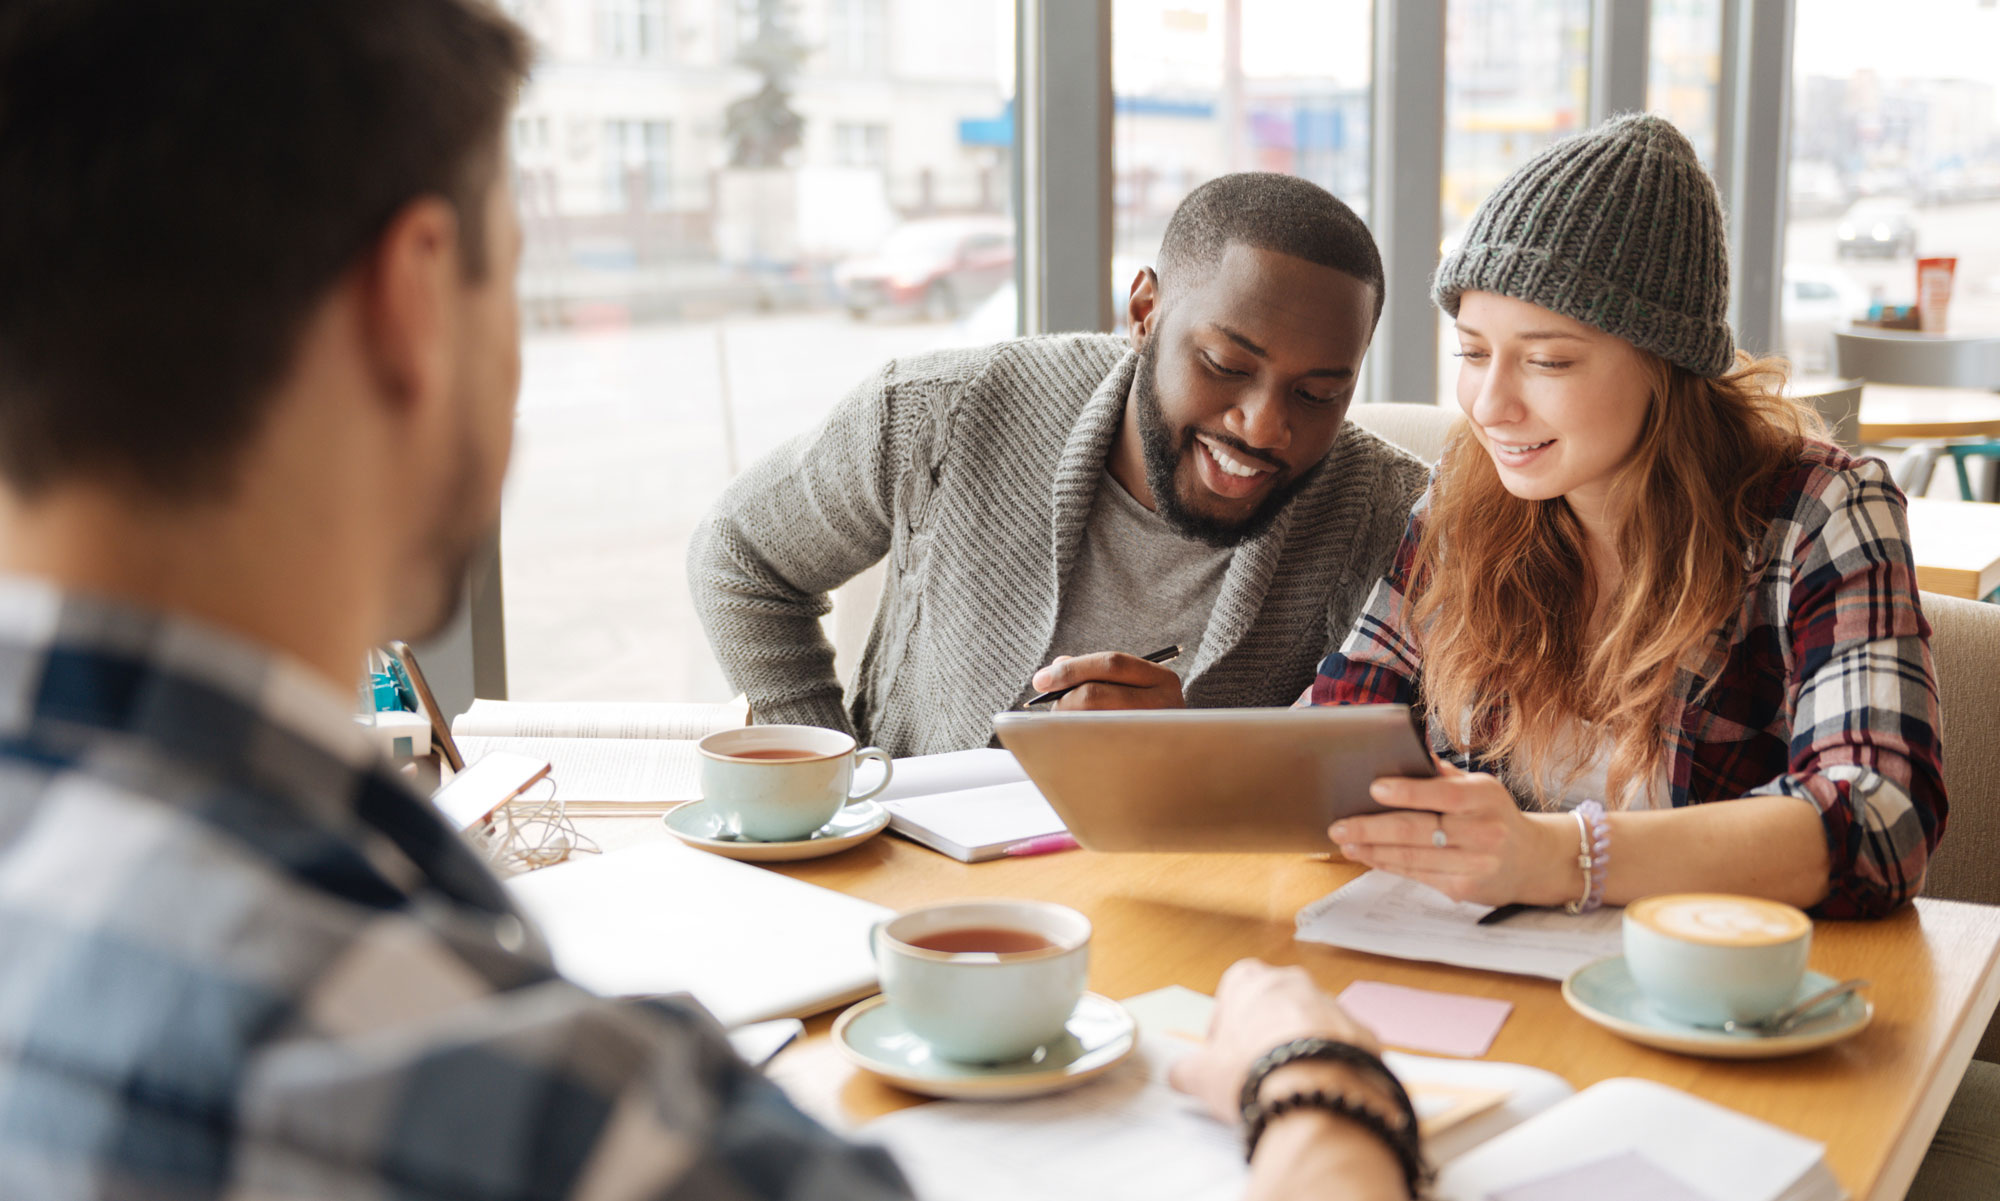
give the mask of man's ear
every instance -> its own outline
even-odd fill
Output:
[[[463,266],[459,246],[459,220],[454,208],[440,197],[424,197],[413,201],[395,214],[360,265],[356,281],[365,351],[381,395],[402,408],[439,394],[449,386]]]
[[[1159,284],[1155,269],[1142,266],[1131,284],[1127,305],[1127,319],[1131,344],[1134,349],[1141,349],[1152,333],[1158,319]]]

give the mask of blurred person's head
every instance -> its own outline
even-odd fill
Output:
[[[1426,701],[1460,745],[1528,764],[1523,784],[1582,766],[1547,760],[1566,722],[1596,722],[1614,745],[1607,804],[1631,799],[1664,753],[1658,725],[1681,665],[1742,604],[1744,554],[1762,535],[1761,507],[1776,474],[1794,465],[1816,420],[1782,393],[1783,365],[1737,353],[1729,327],[1726,229],[1714,186],[1685,137],[1661,117],[1633,114],[1553,145],[1514,172],[1484,201],[1433,280],[1433,299],[1455,320],[1461,360],[1456,396],[1464,415],[1441,458],[1414,570],[1428,581],[1416,609],[1424,637]]]
[[[363,578],[373,637],[426,635],[454,610],[470,556],[496,522],[520,369],[513,276],[520,237],[507,185],[503,130],[530,60],[523,34],[482,0],[17,0],[0,7],[0,215],[0,470],[14,569],[50,574],[67,584],[146,594],[202,591],[172,554],[234,556],[226,571],[253,565],[244,543],[266,538],[268,558],[306,575],[334,569]],[[149,523],[160,562],[123,570],[75,542],[118,521]],[[201,524],[211,542],[167,532]]]
[[[1339,433],[1384,299],[1380,254],[1367,228],[1346,204],[1315,184],[1283,174],[1246,173],[1223,176],[1198,187],[1180,204],[1167,226],[1156,268],[1139,272],[1127,301],[1132,340],[1138,352],[1126,429],[1136,432],[1152,503],[1158,513],[1185,535],[1218,545],[1233,545],[1264,530],[1321,466]]]

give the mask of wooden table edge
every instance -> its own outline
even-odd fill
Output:
[[[2000,944],[1988,953],[1983,975],[1929,1081],[1891,1145],[1867,1197],[1867,1201],[1903,1201],[1939,1127],[1943,1115],[1966,1072],[1981,1039],[2000,1004]]]

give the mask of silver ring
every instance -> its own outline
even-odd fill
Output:
[[[1438,824],[1432,833],[1431,840],[1432,845],[1437,848],[1445,848],[1449,845],[1447,836],[1442,825],[1442,814],[1437,815]]]

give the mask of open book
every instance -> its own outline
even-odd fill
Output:
[[[1607,1080],[1579,1093],[1551,1073],[1524,1065],[1387,1053],[1384,1058],[1406,1085],[1418,1110],[1428,1160],[1440,1171],[1434,1195],[1442,1201],[1564,1201],[1582,1197],[1645,1201],[1838,1201],[1846,1195],[1823,1161],[1821,1145],[1653,1081]],[[931,1103],[889,1114],[862,1127],[862,1136],[887,1146],[921,1195],[935,1201],[994,1201],[1031,1196],[1051,1201],[1236,1201],[1247,1180],[1240,1133],[1167,1085],[1167,1068],[1194,1047],[1187,1032],[1205,1029],[1208,997],[1168,988],[1126,1001],[1142,1029],[1140,1052],[1103,1078],[1069,1092],[1029,1101]]]
[[[517,702],[478,700],[452,723],[453,737],[468,765],[492,750],[513,751],[549,761],[559,797],[571,813],[587,815],[649,815],[700,797],[700,760],[695,744],[708,734],[748,724],[748,705],[742,698],[720,705],[646,702]]]
[[[1064,833],[1065,825],[1008,751],[995,749],[972,750],[896,759],[890,785],[876,798],[890,813],[890,830],[963,862],[978,862],[1003,856],[1009,848],[1045,836]]]

